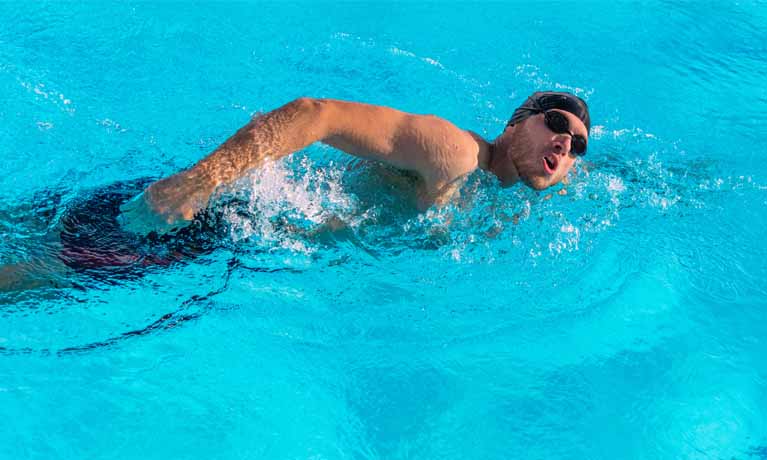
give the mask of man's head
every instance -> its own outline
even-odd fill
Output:
[[[558,183],[565,178],[575,161],[576,157],[584,154],[587,146],[590,123],[589,111],[585,101],[568,92],[534,92],[513,114],[504,131],[494,142],[495,148],[491,168],[504,183],[512,183],[513,179],[508,181],[503,177],[515,173],[517,177],[531,187],[540,190]]]

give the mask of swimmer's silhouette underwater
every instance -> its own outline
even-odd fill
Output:
[[[214,151],[190,168],[158,181],[138,180],[110,185],[78,200],[63,213],[57,226],[59,249],[56,259],[63,269],[92,274],[129,274],[142,267],[167,265],[210,250],[215,246],[213,235],[217,229],[215,212],[205,212],[219,191],[266,162],[277,160],[319,141],[359,158],[380,162],[410,173],[416,178],[417,208],[421,210],[445,204],[462,186],[469,174],[479,169],[492,173],[504,188],[520,182],[534,189],[541,190],[562,182],[580,155],[586,154],[590,125],[588,106],[581,98],[566,92],[545,91],[532,93],[514,112],[502,133],[492,143],[437,116],[412,114],[381,106],[327,99],[300,98],[250,121]],[[52,277],[29,264],[0,265],[0,290],[20,290],[43,285],[55,285],[61,277]]]

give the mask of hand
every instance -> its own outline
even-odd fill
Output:
[[[121,214],[118,218],[121,225],[125,230],[144,235],[154,231],[159,234],[167,233],[184,227],[189,224],[197,213],[207,207],[210,198],[216,186],[210,181],[203,179],[191,171],[184,171],[151,184],[145,191],[121,206]]]

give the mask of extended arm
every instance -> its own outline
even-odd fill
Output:
[[[355,156],[383,161],[399,168],[414,171],[435,189],[448,182],[460,151],[478,148],[477,143],[468,133],[437,117],[410,114],[386,107],[343,101],[300,98],[264,115],[254,118],[214,151],[191,168],[152,184],[142,196],[123,207],[124,222],[129,229],[141,231],[147,228],[167,229],[192,219],[195,213],[206,207],[211,196],[219,185],[231,183],[268,160],[276,160],[320,140]]]

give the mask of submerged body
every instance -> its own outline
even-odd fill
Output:
[[[66,204],[62,203],[60,194],[47,195],[35,198],[36,202],[30,203],[33,212],[43,204],[49,207],[45,214],[45,227],[51,227],[35,244],[36,250],[26,262],[0,266],[0,291],[15,291],[47,286],[58,287],[71,285],[71,275],[77,273],[100,279],[104,278],[140,276],[148,266],[166,266],[209,251],[213,248],[220,237],[216,213],[207,213],[198,220],[198,225],[191,225],[173,234],[157,234],[139,235],[125,230],[119,225],[120,206],[140,193],[152,180],[148,178],[118,182],[85,193]]]

